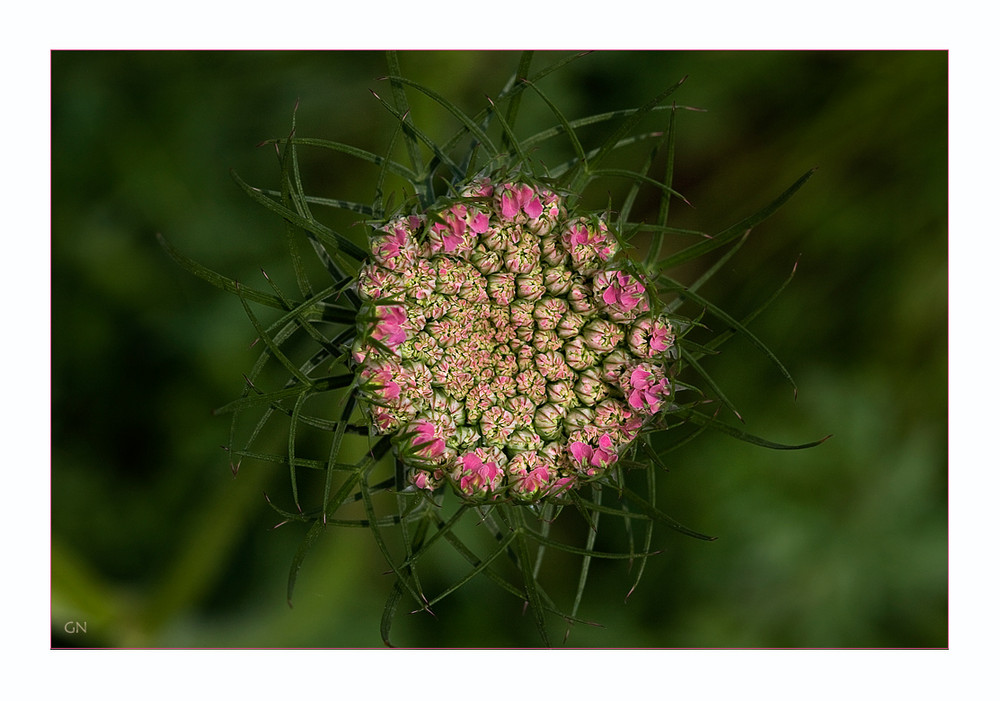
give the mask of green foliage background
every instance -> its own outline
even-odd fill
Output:
[[[826,646],[855,647],[947,645],[947,56],[945,52],[598,52],[547,78],[542,86],[569,118],[641,104],[686,74],[677,102],[709,110],[679,113],[674,185],[695,207],[673,206],[671,224],[712,232],[761,207],[812,166],[820,170],[792,201],[753,233],[748,244],[703,293],[738,316],[756,307],[799,261],[791,287],[751,326],[796,376],[798,399],[766,358],[736,339],[707,365],[746,419],[746,430],[778,441],[800,443],[834,433],[827,443],[805,452],[770,452],[712,433],[671,454],[670,473],[660,478],[660,507],[687,525],[720,538],[708,544],[663,529],[653,540],[663,553],[650,560],[638,590],[624,603],[632,578],[625,562],[594,562],[580,615],[605,627],[574,626],[569,645],[612,647]],[[52,58],[52,629],[55,646],[380,646],[378,619],[393,581],[367,531],[333,529],[315,546],[300,575],[294,610],[283,603],[287,568],[304,530],[295,524],[271,531],[277,520],[261,495],[287,496],[287,470],[248,462],[234,481],[223,450],[229,422],[209,412],[237,396],[254,357],[253,332],[238,300],[191,277],[168,259],[154,238],[160,231],[185,253],[228,276],[258,285],[261,267],[288,290],[294,289],[281,223],[245,198],[228,175],[231,167],[250,183],[271,187],[278,172],[273,152],[254,144],[287,134],[298,99],[297,132],[383,152],[394,120],[368,92],[389,93],[382,53],[55,52]],[[392,632],[396,644],[412,646],[534,646],[538,638],[520,603],[482,578],[436,606],[435,616],[401,613]],[[402,71],[471,111],[481,109],[518,65],[515,53],[403,52]],[[324,152],[302,162],[307,192],[360,201],[370,200],[375,170]],[[428,101],[411,95],[414,122],[440,139],[456,126]],[[526,98],[522,134],[554,123],[545,109]],[[462,567],[443,558],[439,588],[461,575]],[[597,549],[622,548],[621,534],[608,528]],[[86,634],[66,635],[62,626],[72,620],[88,622]],[[536,67],[563,56],[541,53]]]

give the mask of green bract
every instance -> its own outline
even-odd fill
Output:
[[[704,540],[656,508],[656,472],[668,451],[709,427],[761,446],[791,448],[758,438],[717,419],[718,404],[736,411],[699,362],[733,335],[741,335],[767,355],[791,382],[790,374],[745,324],[759,309],[739,320],[714,305],[697,291],[739,247],[750,229],[766,219],[810,177],[808,172],[764,209],[712,236],[668,226],[671,186],[677,106],[664,106],[679,82],[642,106],[569,120],[537,84],[576,55],[532,74],[527,52],[509,84],[477,114],[467,115],[434,91],[402,76],[395,53],[388,54],[392,103],[381,101],[397,123],[383,157],[342,143],[292,136],[278,141],[281,169],[278,188],[263,191],[235,178],[247,195],[285,221],[300,295],[256,290],[216,274],[163,243],[178,262],[215,285],[239,295],[264,347],[241,396],[218,411],[234,414],[230,446],[235,473],[244,458],[284,464],[290,472],[292,509],[271,504],[284,522],[305,522],[309,527],[289,573],[289,601],[307,551],[330,524],[369,528],[396,577],[382,617],[385,644],[398,606],[427,610],[480,574],[528,606],[544,643],[549,643],[546,614],[575,623],[592,557],[639,560],[633,588],[642,576],[656,522]],[[298,166],[298,149],[308,146],[338,152],[376,169],[371,204],[306,195]],[[581,557],[577,594],[567,611],[546,592],[544,555],[554,549]],[[422,92],[460,125],[452,138],[439,144],[410,120],[407,91]],[[434,565],[434,550],[450,547],[468,563],[468,572],[444,591],[427,592],[417,571]],[[597,213],[580,209],[583,193],[599,178],[623,178],[632,185],[624,199]],[[312,209],[321,205],[365,217],[367,242],[361,243],[315,218]],[[517,135],[520,101],[530,94],[551,112],[554,125],[529,137]],[[601,516],[625,520],[630,541],[625,552],[599,552],[594,547]],[[576,543],[550,537],[550,524],[567,506],[580,512],[588,527]],[[641,169],[607,168],[608,155],[645,142],[652,146]],[[727,249],[690,285],[669,277],[671,267]],[[574,155],[563,164],[544,168],[530,154],[554,140],[565,140]],[[317,287],[307,274],[296,247],[303,238],[313,247],[329,278]],[[654,221],[632,222],[631,209],[641,191],[662,198]],[[257,448],[258,438],[273,424],[286,433],[288,452],[277,456]],[[718,319],[722,331],[693,343],[687,336],[705,314]],[[405,203],[390,210],[382,195],[387,183],[400,181]],[[612,127],[605,139],[585,146],[584,132],[594,124]],[[275,308],[280,315],[268,325],[259,320],[250,303]],[[277,365],[285,375],[280,386],[265,387],[266,372]],[[301,472],[308,470],[322,479],[304,490]],[[241,417],[257,415],[247,436],[240,433]],[[663,241],[679,236],[674,254],[663,256]],[[630,534],[642,527],[645,547],[636,549]],[[326,443],[323,455],[302,454],[319,441]],[[401,140],[410,165],[394,160]],[[612,493],[620,505],[606,504],[605,493]],[[512,562],[517,577],[499,565]]]

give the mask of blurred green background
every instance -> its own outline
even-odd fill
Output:
[[[611,647],[938,647],[947,645],[947,53],[941,52],[597,52],[546,78],[542,86],[569,118],[641,104],[687,74],[676,101],[708,110],[679,112],[675,185],[695,206],[672,208],[672,223],[709,232],[719,230],[766,204],[812,166],[820,170],[790,203],[764,224],[703,293],[739,317],[765,299],[799,261],[791,287],[751,326],[796,377],[798,398],[773,366],[748,344],[735,339],[707,366],[746,419],[746,431],[795,444],[834,434],[823,446],[797,453],[766,450],[708,434],[670,455],[670,473],[660,476],[660,506],[683,523],[720,538],[707,544],[661,528],[640,586],[625,603],[634,575],[623,562],[594,562],[580,615],[605,627],[574,626],[568,645]],[[255,334],[238,300],[192,277],[171,262],[155,241],[159,231],[187,254],[224,274],[263,288],[261,266],[287,290],[294,290],[281,222],[248,200],[230,179],[230,167],[254,185],[274,186],[277,170],[273,148],[254,145],[288,133],[297,100],[297,134],[328,138],[383,153],[394,122],[368,89],[389,97],[384,54],[363,52],[54,52],[52,60],[52,635],[53,646],[242,647],[381,646],[378,622],[393,581],[368,531],[333,529],[318,542],[301,571],[293,610],[284,603],[287,568],[305,530],[295,523],[272,531],[278,520],[261,495],[288,496],[287,469],[248,462],[234,481],[224,451],[230,422],[209,412],[237,396],[256,353],[249,346]],[[392,638],[402,646],[535,646],[537,635],[515,599],[480,578],[435,607],[437,616],[398,614]],[[516,53],[401,53],[402,72],[470,110],[479,110],[518,66]],[[333,153],[302,156],[306,189],[315,195],[370,200],[376,170]],[[441,139],[456,123],[427,100],[413,98],[414,122]],[[528,135],[555,122],[538,101],[526,100],[520,133]],[[612,529],[598,541],[603,550],[624,547]],[[539,69],[565,55],[540,53],[533,64]],[[71,621],[87,622],[86,633],[65,631]]]

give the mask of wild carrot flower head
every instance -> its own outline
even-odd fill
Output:
[[[359,337],[376,340],[365,354],[355,354],[361,376],[370,379],[359,387],[377,433],[395,434],[401,460],[411,468],[410,482],[430,492],[450,483],[463,499],[535,502],[604,475],[637,436],[642,425],[665,407],[671,396],[666,352],[674,341],[669,320],[649,317],[650,301],[644,280],[621,267],[617,238],[603,216],[573,216],[559,195],[536,183],[492,177],[473,180],[434,213],[419,212],[394,218],[374,232],[372,259],[359,273],[358,290],[366,298],[379,300],[383,284],[397,295],[360,318]],[[430,395],[452,408],[451,412],[422,413]],[[460,451],[450,447],[454,435],[464,436]],[[456,423],[453,427],[435,425],[435,420]],[[391,375],[393,371],[406,373],[404,380]],[[422,376],[429,387],[417,385]]]

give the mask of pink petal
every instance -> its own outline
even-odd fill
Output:
[[[578,462],[583,463],[593,455],[593,449],[585,443],[578,441],[572,443],[569,447],[570,452]]]
[[[499,470],[495,462],[491,461],[482,465],[482,466],[478,471],[481,476],[487,481],[491,483],[495,480],[498,474]]]
[[[651,373],[640,367],[633,369],[630,377],[630,381],[633,387],[644,389],[650,385],[649,377],[651,377]]]
[[[536,220],[541,214],[543,210],[542,205],[538,198],[534,197],[525,205],[524,210],[529,217]]]
[[[504,218],[509,219],[513,218],[518,212],[518,207],[515,201],[512,197],[505,193],[501,197],[501,213]]]
[[[607,287],[602,294],[603,301],[608,305],[612,305],[616,304],[619,300],[619,292],[612,286]]]
[[[489,227],[489,216],[483,213],[478,213],[471,223],[470,227],[472,231],[478,234],[484,233]]]
[[[643,395],[642,391],[638,389],[634,389],[629,396],[629,405],[636,409],[642,409],[644,404]]]

